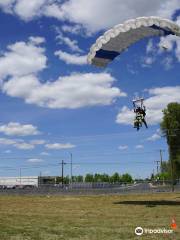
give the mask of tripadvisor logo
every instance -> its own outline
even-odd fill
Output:
[[[141,227],[136,227],[135,230],[135,234],[139,236],[143,234],[143,228]]]
[[[168,229],[162,228],[152,229],[144,228],[144,229],[141,227],[136,227],[135,230],[135,234],[139,236],[141,236],[143,234],[169,234],[173,233],[173,230],[172,229]]]

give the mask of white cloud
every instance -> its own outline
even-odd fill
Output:
[[[49,17],[53,17],[61,20],[64,19],[64,14],[62,10],[61,11],[61,7],[60,3],[58,6],[57,0],[49,0],[49,4],[48,5],[48,0],[46,0],[46,4],[43,9],[42,8],[41,14],[46,16]]]
[[[16,142],[16,140],[4,138],[0,138],[0,145],[14,145]]]
[[[60,31],[59,33],[59,29],[56,28],[56,30],[58,33],[57,37],[55,38],[59,41],[57,42],[62,45],[63,44],[67,45],[72,51],[78,52],[82,52],[83,51],[79,48],[78,43],[76,40],[72,40],[68,37],[65,37]]]
[[[57,108],[69,108],[73,109],[81,107],[89,106],[102,105],[109,105],[113,103],[118,97],[123,97],[127,95],[116,87],[112,87],[112,85],[115,80],[109,73],[87,73],[83,74],[79,73],[76,73],[69,76],[62,77],[54,82],[40,83],[38,79],[34,75],[20,77],[11,79],[3,84],[3,92],[10,96],[15,97],[20,97],[24,99],[26,103],[35,104],[42,107]]]
[[[142,145],[136,145],[135,148],[138,149],[143,149],[145,147]]]
[[[161,136],[157,133],[154,134],[150,137],[146,139],[149,141],[155,141],[161,138]]]
[[[150,53],[154,52],[155,49],[154,48],[153,42],[151,38],[148,42],[148,43],[146,47],[146,53]]]
[[[82,56],[78,54],[70,54],[66,52],[64,52],[60,50],[58,51],[57,52],[56,50],[55,55],[59,57],[59,59],[63,61],[68,64],[81,65],[83,65],[87,64],[87,55],[82,55]]]
[[[128,148],[128,146],[126,145],[121,145],[117,148],[120,150],[127,150]]]
[[[162,61],[162,65],[164,66],[165,70],[169,70],[169,69],[173,68],[173,58],[169,56],[167,57],[165,57]]]
[[[161,16],[167,18],[171,17],[175,10],[179,8],[179,0],[150,0],[125,0],[127,1],[121,0],[93,0],[89,1],[85,0],[72,0],[61,2],[63,1],[51,0],[33,0],[29,1],[25,0],[0,0],[0,6],[3,10],[12,14],[16,14],[22,19],[26,21],[42,16],[54,17],[60,20],[65,20],[75,24],[80,24],[84,27],[89,31],[93,32],[108,28],[112,26],[128,19],[137,17],[142,16]]]
[[[175,55],[177,60],[180,62],[180,38],[176,36],[172,35],[170,35],[166,37],[161,37],[159,44],[160,49],[160,53],[162,53],[164,51],[163,48],[165,48],[165,50],[165,51],[170,52],[173,50],[175,51]]]
[[[4,153],[9,154],[13,151],[10,150],[5,150]]]
[[[18,142],[14,144],[15,147],[21,150],[29,150],[34,149],[35,146],[32,144],[24,142]]]
[[[27,0],[17,0],[15,5],[14,8],[14,12],[23,19],[26,20],[31,20],[33,17],[38,16],[42,14],[41,11],[43,6],[47,0],[32,0],[27,2]]]
[[[31,140],[30,143],[34,145],[42,145],[46,143],[46,141],[42,139],[37,139],[39,140]]]
[[[60,150],[61,149],[70,149],[76,147],[76,146],[70,143],[54,143],[50,144],[46,144],[45,147],[48,149]]]
[[[45,55],[44,54],[44,48],[38,46],[41,40],[42,43],[43,38],[39,38],[31,37],[29,42],[25,43],[26,42],[17,42],[14,44],[10,45],[7,47],[8,51],[4,53],[0,56],[0,79],[1,81],[7,77],[10,76],[17,77],[25,75],[34,74],[46,68],[46,63],[47,59]]]
[[[152,40],[153,39],[150,39],[147,45],[146,50],[147,56],[143,57],[142,60],[142,67],[149,67],[154,63],[160,60],[158,59],[160,58],[162,58],[160,63],[163,65],[165,70],[168,70],[172,68],[175,58],[179,63],[180,61],[180,38],[176,36],[172,35],[169,35],[165,37],[161,37],[159,42],[158,44],[154,44]],[[164,56],[163,59],[162,56],[165,52],[166,54],[165,58]],[[172,53],[173,51],[173,55]]]
[[[155,57],[151,56],[145,56],[147,57],[143,57],[142,60],[141,66],[144,67],[150,67],[155,61],[156,60]]]
[[[171,35],[169,35],[165,37],[161,37],[160,40],[159,45],[158,43],[161,52],[164,52],[165,49],[167,52],[172,51],[172,49],[173,49],[176,37],[177,36]]]
[[[25,0],[0,0],[0,6],[4,11],[18,16],[22,19],[26,21],[28,21],[32,20],[32,19],[46,14],[45,12],[43,13],[45,10],[44,8],[50,6],[48,7],[51,8],[51,6],[49,4],[53,1],[49,0],[33,0],[29,1]],[[48,10],[45,11],[47,11],[47,16],[48,14]],[[50,9],[49,9],[49,13],[50,12]],[[50,13],[49,14],[50,17]]]
[[[28,159],[27,162],[32,163],[39,163],[44,162],[44,160],[36,158],[30,158],[32,159]]]
[[[160,0],[150,0],[152,1],[144,0],[135,0],[137,1],[129,0],[110,0],[112,1],[106,0],[92,0],[87,2],[86,0],[71,0],[64,3],[61,8],[64,13],[64,17],[72,22],[77,23],[82,23],[88,30],[93,32],[99,30],[108,28],[114,25],[126,20],[130,18],[134,18],[140,16],[151,16],[149,15],[157,16],[161,16],[165,17],[170,18],[174,11],[179,8],[179,0],[173,0],[175,1],[167,0],[162,1]]]
[[[70,149],[75,148],[76,146],[76,145],[69,143],[52,143],[44,144],[47,143],[43,140],[35,140],[25,141],[22,139],[14,139],[4,138],[0,138],[0,145],[9,146],[15,147],[16,148],[20,150],[31,150],[35,148],[37,144],[38,145],[44,145],[46,149],[53,150]],[[45,151],[44,151],[40,153],[40,155],[44,156],[48,156],[51,154],[49,153]]]
[[[14,13],[12,11],[13,5],[16,1],[17,0],[0,0],[0,6],[5,12],[10,13]]]
[[[154,124],[158,124],[162,121],[163,114],[162,110],[171,102],[180,102],[180,93],[179,95],[180,90],[180,86],[177,86],[173,87],[166,87],[150,89],[148,91],[151,96],[150,97],[146,99],[144,103],[147,109],[147,115],[146,119],[148,124],[152,125]],[[120,110],[120,111],[117,116],[116,121],[117,123],[131,125],[133,124],[133,120],[135,116],[132,110],[125,106]]]
[[[23,150],[29,150],[34,149],[35,146],[33,144],[25,142],[24,140],[20,139],[12,139],[4,138],[0,138],[0,145],[11,146],[12,146],[18,149]]]
[[[165,37],[161,37],[159,42],[158,44],[152,41],[154,40],[150,39],[147,44],[146,49],[146,56],[141,58],[141,66],[144,67],[151,67],[153,64],[158,62],[159,60],[160,62],[160,64],[165,68],[163,69],[168,70],[172,68],[175,61],[175,60],[179,62],[180,62],[180,38],[177,36],[171,35],[169,35]],[[163,55],[166,54],[166,56]]]
[[[116,118],[116,122],[120,124],[124,124],[126,125],[133,124],[134,114],[133,110],[129,109],[127,106],[123,106],[119,113],[118,114]]]
[[[176,23],[179,25],[180,25],[180,17],[177,17]]]
[[[9,80],[10,81],[5,82],[3,86],[2,87],[3,92],[4,92],[10,96],[15,97],[20,97],[26,99],[28,99],[30,95],[31,95],[33,90],[39,89],[40,85],[41,85],[38,80],[36,76],[32,75],[28,75],[26,76],[18,77],[14,77]]]
[[[12,136],[23,136],[36,135],[40,133],[37,128],[37,127],[30,124],[27,124],[23,125],[17,122],[10,122],[10,123],[3,125],[0,126],[0,132],[4,133],[5,135]]]
[[[45,38],[41,37],[36,37],[32,36],[30,37],[29,38],[30,42],[35,45],[39,45],[45,42]]]
[[[44,53],[44,49],[38,45],[43,42],[44,39],[37,37],[30,37],[28,42],[18,42],[9,46],[8,47],[8,51],[4,53],[2,57],[0,57],[0,76],[1,80],[7,80],[2,82],[1,87],[2,91],[8,95],[14,97],[19,97],[25,100],[26,103],[35,104],[42,107],[55,108],[69,108],[73,109],[86,106],[105,105],[110,105],[119,97],[126,96],[126,94],[116,87],[112,86],[116,79],[112,77],[110,73],[73,73],[69,76],[60,77],[55,81],[43,83],[37,77],[39,72],[46,68],[46,63],[47,59]]]
[[[61,28],[63,32],[74,34],[79,34],[81,31],[81,27],[82,29],[81,25],[75,24],[77,25],[65,25],[67,24],[63,25],[62,26]]]
[[[41,152],[40,155],[45,156],[49,156],[51,154],[47,152]]]

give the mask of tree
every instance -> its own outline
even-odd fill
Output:
[[[72,176],[72,182],[83,182],[83,176],[79,175],[77,176]]]
[[[77,182],[83,182],[83,176],[82,175],[78,175],[77,178]]]
[[[94,177],[93,174],[86,174],[85,178],[85,182],[93,182],[94,181]]]
[[[115,183],[120,182],[120,177],[118,173],[116,172],[111,176],[110,180],[111,178],[111,182]]]
[[[162,173],[166,173],[170,172],[170,168],[171,170],[170,165],[168,161],[162,161],[161,167],[161,171]]]
[[[102,175],[97,173],[94,175],[94,182],[102,182]]]
[[[109,175],[104,173],[104,174],[101,175],[102,182],[109,182],[110,180],[110,179]]]
[[[123,174],[121,178],[122,182],[126,182],[130,183],[133,182],[132,176],[130,174],[126,173],[124,174]]]
[[[173,181],[178,178],[180,177],[180,104],[176,103],[171,103],[169,104],[168,104],[167,108],[163,110],[163,119],[161,123],[161,129],[163,133],[167,140],[167,142],[169,149],[169,163],[171,167],[171,172]]]
[[[69,176],[67,176],[69,175],[65,176],[63,180],[64,180],[64,184],[69,184],[70,180]]]

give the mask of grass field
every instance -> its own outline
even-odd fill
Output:
[[[0,196],[0,240],[75,240],[119,240],[123,239],[127,240],[132,239],[180,239],[180,194],[163,193],[163,194],[126,195],[112,195],[90,196],[6,196]],[[170,229],[172,216],[176,218],[177,228],[174,233],[166,235],[160,234],[151,234],[140,236],[136,236],[134,232],[135,227],[139,226],[147,228],[165,228]]]

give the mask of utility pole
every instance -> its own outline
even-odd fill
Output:
[[[161,168],[161,172],[163,175],[164,170],[163,169],[163,160],[162,153],[163,151],[164,150],[160,149],[160,162],[161,166],[160,164]],[[164,175],[163,178],[163,186],[165,184],[164,179]]]
[[[174,191],[174,169],[172,156],[170,160],[171,168],[171,187],[173,193]]]
[[[70,153],[70,161],[71,173],[71,185],[72,183],[72,153]]]
[[[41,182],[42,174],[40,170],[39,177],[39,185],[38,183],[39,187],[41,187]]]
[[[21,167],[20,169],[20,186],[21,184]]]
[[[161,172],[163,172],[163,162],[162,153],[162,149],[160,149],[160,162],[161,166],[160,164],[161,168]]]
[[[65,160],[62,160],[61,165],[61,173],[62,183],[62,187],[63,189],[64,181],[64,165],[67,164],[63,161]]]
[[[154,162],[158,163],[157,164],[157,174],[159,174],[159,163],[162,162],[158,160]]]

